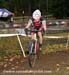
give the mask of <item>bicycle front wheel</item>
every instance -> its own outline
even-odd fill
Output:
[[[35,66],[36,58],[36,54],[29,54],[29,60],[28,58],[29,62],[29,65],[30,67],[34,67]]]

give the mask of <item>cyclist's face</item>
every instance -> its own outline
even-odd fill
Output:
[[[39,22],[39,19],[35,19],[35,22]]]

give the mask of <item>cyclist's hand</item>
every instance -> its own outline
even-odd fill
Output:
[[[46,30],[42,30],[42,34],[43,36],[46,35]]]
[[[44,31],[44,36],[46,36],[46,31]]]
[[[28,29],[27,28],[23,29],[25,30],[25,34],[28,35]]]
[[[46,35],[46,29],[44,32],[44,35]]]

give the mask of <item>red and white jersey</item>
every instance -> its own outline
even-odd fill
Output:
[[[40,17],[40,19],[38,21],[32,18],[29,19],[28,24],[31,25],[36,28],[36,27],[40,28],[45,25],[46,25],[46,20],[42,17]]]

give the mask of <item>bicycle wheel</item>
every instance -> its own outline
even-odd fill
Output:
[[[29,65],[30,67],[34,67],[36,62],[36,54],[30,54],[29,57]]]
[[[29,50],[29,58],[28,56],[29,65],[30,67],[34,67],[36,59],[35,46],[36,45],[32,42],[30,43],[29,44],[29,48],[28,46]]]
[[[33,47],[31,46],[32,47],[32,50],[31,51],[32,53],[29,53],[29,65],[30,65],[30,67],[34,67],[36,63],[36,61],[38,61],[38,59],[40,58],[40,49],[39,49],[39,44],[37,43],[35,45],[33,45]],[[34,47],[34,46],[36,46]],[[36,48],[36,49],[35,48]]]

